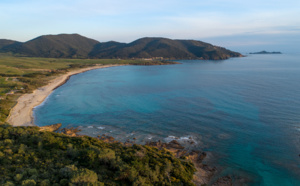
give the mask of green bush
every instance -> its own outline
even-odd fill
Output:
[[[5,186],[15,186],[15,184],[13,182],[9,181],[8,181],[4,184],[2,185]]]
[[[77,185],[81,185],[90,183],[94,183],[98,181],[98,177],[96,173],[88,169],[84,168],[85,169],[81,169],[73,172],[71,178],[70,177],[70,182]]]
[[[67,179],[61,179],[60,181],[60,185],[63,186],[68,186],[69,182],[69,180]]]
[[[20,182],[22,180],[23,176],[22,174],[16,174],[16,177],[15,175],[14,179],[16,182]]]
[[[51,185],[49,180],[48,179],[44,179],[46,180],[42,180],[40,183],[40,186],[50,186]]]
[[[28,180],[24,180],[22,183],[22,186],[35,186],[36,184],[37,183],[33,180],[29,179]]]

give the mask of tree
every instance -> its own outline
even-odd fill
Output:
[[[76,171],[74,171],[70,179],[70,182],[74,184],[83,184],[94,183],[98,181],[98,177],[96,173],[88,169],[84,168],[82,169],[80,169]]]
[[[22,186],[35,186],[36,184],[36,182],[34,180],[30,179],[26,180],[25,180],[22,182]]]

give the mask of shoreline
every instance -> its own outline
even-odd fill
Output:
[[[89,67],[75,70],[68,72],[65,74],[57,76],[55,79],[51,80],[48,84],[33,91],[32,93],[26,94],[21,95],[17,100],[17,104],[11,109],[9,115],[6,120],[6,122],[7,122],[13,126],[36,126],[34,123],[33,113],[33,109],[37,106],[41,104],[55,89],[61,86],[67,82],[71,76],[91,70],[97,69],[104,68],[119,66],[125,66],[123,65],[97,65],[95,66]]]
[[[54,77],[54,79],[50,80],[47,85],[38,88],[31,93],[21,95],[17,100],[17,104],[11,109],[6,121],[14,127],[27,126],[37,126],[34,122],[33,109],[37,106],[43,103],[48,96],[56,89],[63,85],[69,80],[71,76],[91,70],[105,68],[120,66],[125,66],[123,65],[97,65],[89,67],[73,70],[66,73]],[[150,141],[148,145],[160,149],[168,147],[167,149],[172,153],[173,153],[175,157],[180,158],[181,155],[187,156],[189,160],[193,163],[196,169],[193,178],[193,182],[197,185],[207,184],[210,183],[212,177],[216,174],[217,170],[215,167],[211,167],[203,163],[203,161],[206,157],[206,153],[195,149],[191,150],[186,149],[175,140],[171,140],[173,141],[165,143]],[[231,178],[225,177],[221,177],[214,182],[221,183],[231,183]],[[115,139],[110,136],[101,136],[99,137],[93,137],[106,142],[110,143],[109,139]],[[49,126],[40,127],[40,131],[49,131]],[[65,129],[65,134],[75,138],[76,136],[71,133],[67,134],[70,129]],[[135,144],[130,142],[124,142],[125,147],[126,146]]]

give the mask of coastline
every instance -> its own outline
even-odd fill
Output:
[[[68,72],[65,74],[59,76],[52,80],[46,85],[35,90],[31,93],[29,94],[25,94],[19,97],[17,101],[17,104],[12,108],[6,121],[13,126],[36,126],[34,123],[34,119],[32,115],[33,113],[33,109],[37,106],[41,104],[52,92],[52,91],[61,86],[67,82],[71,76],[91,70],[102,68],[105,68],[119,66],[125,66],[123,65],[97,65],[95,66],[89,67],[75,70]]]
[[[17,103],[11,110],[8,117],[6,121],[10,124],[15,127],[24,126],[36,126],[34,122],[33,113],[33,109],[37,106],[44,102],[47,97],[56,89],[64,84],[69,80],[71,76],[91,70],[112,67],[121,66],[125,65],[97,65],[95,66],[73,70],[64,74],[58,75],[54,79],[50,80],[48,84],[35,90],[31,93],[27,94],[24,94],[18,98]],[[206,153],[201,151],[193,150],[188,150],[182,146],[175,140],[168,143],[155,142],[151,142],[147,145],[160,149],[163,147],[170,151],[175,157],[179,158],[184,155],[189,160],[195,165],[196,171],[193,177],[193,181],[196,185],[200,185],[209,183],[211,179],[217,171],[215,167],[211,167],[207,165],[202,162],[206,157]],[[220,177],[216,182],[221,184],[226,183],[231,184],[231,179],[227,177]],[[53,132],[53,125],[49,126],[40,127],[40,131],[49,131]],[[105,139],[98,137],[99,139],[109,143],[114,142],[114,140],[110,141],[107,139],[114,139],[110,136],[100,136]],[[78,136],[69,131],[74,129],[64,129],[66,135],[73,137]],[[124,145],[129,146],[133,145],[134,143],[125,142]]]

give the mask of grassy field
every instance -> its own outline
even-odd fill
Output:
[[[20,57],[17,57],[6,54],[0,54],[0,124],[4,124],[10,110],[15,104],[18,97],[25,93],[29,93],[41,86],[45,85],[53,78],[58,75],[77,68],[82,68],[99,64],[120,64],[143,65],[154,65],[169,64],[170,62],[153,61],[135,60],[104,59],[73,59],[51,58]]]

